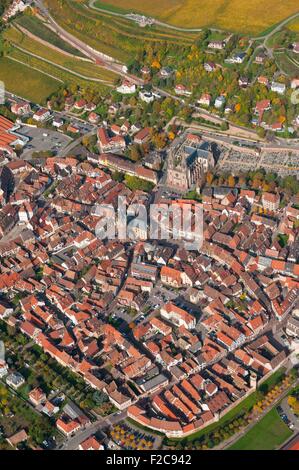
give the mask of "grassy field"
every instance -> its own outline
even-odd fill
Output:
[[[52,94],[61,86],[60,82],[32,69],[13,61],[8,58],[0,58],[0,79],[5,83],[6,89],[10,92],[34,102],[42,104],[45,103],[47,98]]]
[[[240,439],[227,450],[272,450],[276,449],[281,445],[292,435],[292,431],[288,427],[281,419],[276,409],[276,408],[267,413],[264,418],[252,428]]]
[[[192,28],[205,26],[216,27],[227,30],[248,33],[259,33],[266,29],[274,23],[277,23],[285,18],[298,11],[298,0],[290,0],[282,2],[277,2],[277,0],[170,0],[162,0],[154,2],[141,2],[138,0],[97,0],[97,6],[105,5],[107,6],[112,5],[113,9],[117,8],[122,10],[140,12],[156,17],[175,25]]]
[[[284,72],[290,76],[297,76],[299,72],[299,66],[291,60],[290,53],[278,53],[278,52],[274,54],[276,61],[278,65]]]
[[[81,57],[84,55],[79,51],[67,43],[52,31],[40,20],[36,17],[27,15],[23,15],[18,17],[16,21],[19,25],[23,27],[36,36],[71,54]]]
[[[29,52],[52,62],[58,65],[65,67],[69,70],[80,74],[91,79],[100,79],[112,84],[117,77],[117,75],[93,63],[70,57],[65,55],[38,42],[30,38],[16,28],[12,27],[5,31],[4,35],[5,39],[9,40],[12,44],[16,45]]]

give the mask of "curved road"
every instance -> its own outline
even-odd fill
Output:
[[[263,40],[262,44],[259,44],[254,50],[252,54],[251,58],[248,62],[246,67],[245,70],[247,70],[255,56],[257,51],[260,49],[266,49],[268,53],[269,57],[273,59],[273,51],[267,44],[268,40],[275,34],[284,26],[294,19],[298,17],[299,17],[299,12],[297,12],[284,20],[277,25],[274,29],[264,36],[257,37],[251,39],[255,41],[259,40]],[[281,72],[283,72],[282,69]]]
[[[263,39],[267,40],[269,37],[273,35],[280,30],[280,29],[291,21],[299,16],[299,11],[297,11],[297,12],[281,21],[282,22],[278,23],[276,27],[268,33],[268,34],[253,38],[251,39],[259,40]]]
[[[262,48],[267,50],[269,57],[273,59],[273,52],[271,48],[267,45],[267,41],[280,30],[280,29],[291,21],[299,17],[299,12],[297,12],[292,15],[286,18],[276,25],[268,34],[260,36],[250,38],[251,42],[263,40],[262,44],[258,45],[254,50],[252,55],[246,66],[245,70],[247,70],[251,64],[255,56],[257,51]],[[89,0],[89,8],[93,9],[97,11],[121,18],[130,19],[127,14],[112,11],[95,6],[96,0]],[[202,31],[202,28],[197,28],[193,29],[178,27],[158,20],[153,18],[156,25],[157,25],[174,30],[184,32],[198,32]],[[208,28],[212,31],[223,32],[223,30],[218,29]],[[281,73],[285,74],[283,70],[279,69]]]

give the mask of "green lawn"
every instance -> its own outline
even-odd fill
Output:
[[[292,435],[292,431],[288,427],[281,419],[275,407],[252,428],[241,438],[227,450],[272,450],[276,449],[281,445]]]
[[[47,76],[24,65],[18,63],[3,56],[0,60],[0,80],[4,82],[6,89],[10,92],[34,102],[42,104],[45,103],[46,99],[56,91],[61,85],[61,83],[53,78]]]
[[[285,375],[286,370],[285,367],[281,367],[275,372],[265,381],[259,386],[259,390],[264,393],[266,393],[282,381]]]

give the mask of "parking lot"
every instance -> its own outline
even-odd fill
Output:
[[[34,152],[46,151],[50,151],[56,153],[67,147],[66,146],[73,140],[71,138],[63,134],[53,130],[35,128],[24,126],[17,132],[20,134],[25,136],[31,139],[24,149],[22,156],[23,159],[31,159]]]
[[[172,289],[168,289],[164,287],[159,281],[152,291],[150,296],[143,311],[146,311],[147,313],[151,313],[155,310],[159,309],[159,308],[169,301],[174,299],[178,295],[176,291]]]
[[[292,431],[294,430],[299,431],[299,421],[298,419],[288,404],[287,398],[284,398],[281,403],[277,408],[277,410],[281,418],[285,423]]]

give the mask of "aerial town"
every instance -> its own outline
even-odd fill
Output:
[[[167,47],[156,42],[126,62],[108,60],[108,47],[98,52],[54,19],[56,2],[1,1],[0,74],[4,96],[0,106],[0,450],[119,450],[299,450],[299,97],[298,33],[277,28],[262,43],[246,40],[238,52],[240,39],[219,31],[213,40],[205,30],[206,53],[192,45],[181,70],[173,56],[155,51]],[[126,22],[140,34],[158,34],[162,27],[171,36],[174,32],[156,12],[117,9],[108,11],[96,0],[87,6],[112,21]],[[60,84],[41,99],[17,90],[6,80],[10,67],[32,67],[36,87],[33,93],[43,92],[39,75]],[[109,210],[109,221],[120,219],[119,201],[125,204],[126,235],[100,236],[104,221],[102,209]],[[274,43],[277,34],[283,35],[293,69],[283,74]],[[200,61],[199,72],[203,84],[188,86],[195,80],[185,61]],[[159,236],[152,235],[152,207],[159,212],[154,222],[160,229]],[[187,29],[177,31],[188,50]],[[232,85],[225,93],[221,91],[230,72]],[[249,73],[240,77],[235,70],[240,66]],[[31,41],[40,45],[36,52],[29,51]],[[182,224],[186,212],[190,215],[190,224]],[[195,224],[198,212],[202,215],[200,228]],[[53,62],[61,56],[65,59],[59,66]],[[140,221],[140,207],[147,215]],[[90,83],[83,78],[89,69]],[[26,74],[25,85],[34,78]],[[213,85],[212,74],[221,85]]]

